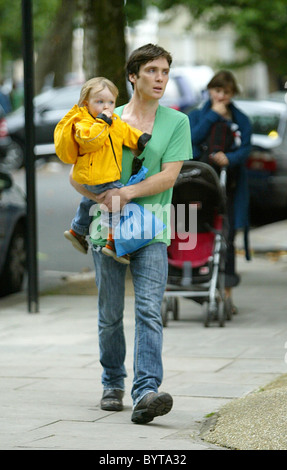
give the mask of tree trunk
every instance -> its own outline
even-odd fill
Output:
[[[119,89],[119,96],[117,104],[124,104],[128,99],[125,72],[126,51],[125,34],[125,23],[124,0],[81,0],[80,4],[83,12],[84,36],[84,68],[87,79],[97,76],[103,76],[113,81]]]
[[[40,92],[45,82],[46,77],[50,74],[53,75],[54,80],[53,83],[54,86],[63,86],[65,82],[65,75],[71,71],[72,48],[73,34],[73,19],[76,11],[77,5],[76,1],[63,0],[55,18],[50,28],[39,52],[35,68],[35,90],[36,94]]]

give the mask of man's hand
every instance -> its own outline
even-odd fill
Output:
[[[100,205],[100,209],[112,212],[116,212],[122,209],[122,207],[130,201],[130,199],[128,196],[128,187],[124,187],[120,188],[116,188],[108,190],[98,195],[97,196],[97,201]]]

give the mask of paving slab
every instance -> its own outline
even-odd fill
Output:
[[[239,313],[221,329],[216,323],[205,329],[201,307],[188,299],[180,299],[180,314],[178,322],[170,318],[164,332],[163,356],[165,373],[162,388],[173,395],[174,405],[170,413],[145,426],[132,424],[131,419],[132,405],[131,396],[134,323],[132,290],[128,290],[125,306],[125,328],[127,343],[127,356],[126,363],[128,374],[123,411],[117,414],[100,410],[100,399],[102,394],[97,331],[97,294],[77,293],[77,282],[72,285],[73,294],[56,292],[40,296],[40,312],[36,314],[27,313],[26,295],[21,294],[0,300],[0,448],[4,450],[96,450],[103,456],[105,452],[136,451],[188,452],[194,450],[224,450],[232,448],[245,449],[251,436],[247,431],[245,443],[230,442],[232,432],[226,424],[226,438],[218,437],[213,423],[213,439],[209,427],[204,435],[210,415],[217,416],[219,425],[221,410],[240,404],[242,416],[250,415],[250,420],[244,421],[244,425],[248,430],[248,423],[257,429],[266,425],[268,440],[262,433],[260,448],[269,448],[272,440],[287,449],[287,444],[275,434],[282,428],[277,424],[281,417],[274,411],[279,399],[285,399],[284,393],[268,392],[260,398],[273,396],[260,422],[255,422],[248,406],[245,414],[242,403],[270,383],[287,373],[286,360],[287,338],[286,311],[287,263],[284,257],[255,256],[252,262],[247,262],[242,255],[238,255],[238,269],[243,280],[233,294]],[[233,420],[234,428],[239,424]]]

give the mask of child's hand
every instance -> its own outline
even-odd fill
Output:
[[[112,116],[112,114],[109,110],[105,110],[101,113],[107,116],[109,118],[113,117]]]

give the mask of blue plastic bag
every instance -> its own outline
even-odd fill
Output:
[[[136,203],[131,202],[125,205],[121,212],[121,216],[119,221],[114,230],[114,239],[117,256],[121,256],[133,252],[149,243],[153,238],[165,229],[165,224],[148,210]],[[136,175],[132,175],[126,185],[130,185],[138,183],[144,180],[148,169],[143,165]]]
[[[125,205],[121,212],[120,220],[115,228],[114,235],[114,239],[117,256],[122,256],[128,253],[131,253],[148,244],[152,239],[166,228],[165,224],[152,213],[139,204],[131,202]]]
[[[147,172],[148,172],[148,169],[146,167],[142,166],[140,170],[136,174],[131,176],[126,185],[127,186],[138,183],[144,180]]]

